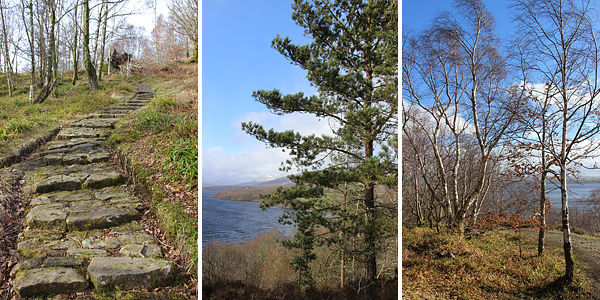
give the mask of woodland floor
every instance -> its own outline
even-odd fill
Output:
[[[600,239],[595,237],[573,234],[571,235],[573,252],[576,260],[579,264],[577,267],[582,267],[585,271],[594,286],[594,294],[592,299],[600,299]],[[563,245],[563,233],[560,231],[555,231],[553,230],[545,233],[546,245],[548,247],[553,247],[562,249]],[[530,243],[537,245],[538,231],[530,230],[522,230],[523,234],[531,238]]]
[[[194,299],[195,289],[188,282],[195,282],[194,276],[170,256],[174,249],[156,227],[151,209],[152,199],[147,199],[120,164],[113,150],[105,142],[119,118],[146,105],[151,97],[152,91],[149,86],[141,85],[133,98],[75,122],[71,123],[32,155],[21,162],[0,170],[0,264],[0,299],[15,299],[33,297],[53,297],[53,299]]]

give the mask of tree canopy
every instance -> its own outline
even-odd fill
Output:
[[[282,170],[302,170],[300,174],[287,176],[297,185],[264,196],[263,208],[283,204],[293,207],[295,211],[283,216],[281,221],[295,223],[298,231],[288,246],[300,248],[304,252],[293,262],[307,284],[311,282],[308,264],[315,258],[312,251],[315,245],[323,243],[339,247],[344,255],[351,255],[365,264],[368,285],[375,279],[380,269],[377,262],[381,239],[396,233],[397,223],[398,138],[397,133],[398,93],[398,2],[390,0],[348,1],[296,1],[292,4],[294,21],[303,28],[305,36],[314,41],[306,45],[294,45],[290,38],[278,36],[272,41],[272,46],[294,64],[306,71],[308,80],[318,89],[316,95],[306,95],[302,92],[284,95],[278,89],[254,91],[253,97],[275,114],[309,113],[329,121],[332,133],[328,135],[303,135],[293,130],[278,132],[253,122],[242,123],[242,128],[248,133],[269,146],[289,149],[290,159],[282,163]],[[382,192],[376,192],[376,186],[382,186],[387,191],[395,191],[392,197],[384,198]],[[326,195],[326,189],[338,190],[337,194]],[[351,247],[348,243],[349,236],[357,240]],[[325,232],[318,231],[319,227],[326,228]]]

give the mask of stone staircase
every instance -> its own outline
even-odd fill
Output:
[[[23,231],[19,236],[16,255],[18,263],[11,273],[14,277],[13,288],[21,298],[54,294],[65,294],[91,290],[102,291],[152,288],[167,285],[173,276],[174,267],[171,262],[163,258],[160,248],[153,237],[132,221],[140,219],[143,208],[142,201],[134,195],[132,187],[124,185],[125,178],[110,160],[110,153],[104,145],[118,119],[147,104],[154,95],[148,86],[139,86],[135,96],[127,101],[113,106],[75,122],[60,131],[54,140],[41,147],[22,168],[26,169],[24,186],[25,202],[28,206]]]

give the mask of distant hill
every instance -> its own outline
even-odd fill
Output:
[[[289,186],[295,185],[286,177],[280,177],[270,180],[264,180],[247,182],[234,185],[216,186],[203,186],[202,189],[205,190],[222,190],[226,191],[238,189],[264,188],[268,187]]]
[[[277,187],[265,187],[261,188],[252,188],[229,190],[212,194],[211,197],[222,200],[241,201],[246,201],[259,202],[263,199],[259,198],[261,194],[267,194],[275,192],[277,189]]]

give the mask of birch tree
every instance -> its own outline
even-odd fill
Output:
[[[428,135],[429,144],[435,156],[436,174],[440,187],[433,195],[445,206],[446,216],[449,227],[464,232],[466,221],[474,223],[489,187],[490,171],[499,156],[497,152],[515,117],[514,107],[520,104],[507,92],[505,59],[500,52],[501,44],[495,33],[495,19],[480,0],[460,0],[454,2],[461,19],[456,18],[448,12],[440,14],[429,29],[406,39],[403,54],[403,113],[408,116],[411,110],[421,110],[435,123],[430,127],[414,118],[408,121],[418,125],[420,130]],[[466,145],[473,146],[477,159],[470,165],[462,166]],[[442,151],[447,151],[452,159],[444,159]]]
[[[590,157],[600,145],[596,137],[600,129],[599,113],[600,109],[598,78],[600,55],[595,29],[598,14],[591,1],[551,0],[514,0],[511,5],[515,11],[518,29],[520,33],[519,42],[530,52],[529,63],[530,84],[544,84],[553,95],[550,100],[553,121],[546,128],[549,138],[541,145],[555,163],[553,170],[560,183],[563,244],[565,259],[565,280],[572,281],[574,273],[574,265],[570,232],[568,192],[567,182],[570,168],[581,166],[581,160]]]
[[[198,58],[198,0],[171,0],[169,5],[170,15],[170,19],[176,24],[175,29],[181,34],[187,37],[192,42],[194,47],[191,62],[197,62]]]

